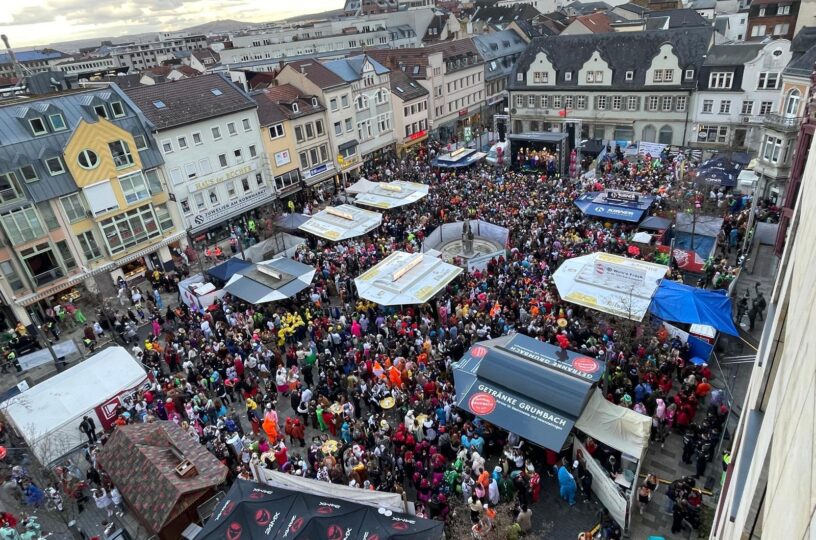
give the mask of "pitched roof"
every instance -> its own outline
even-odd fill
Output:
[[[565,7],[579,14],[588,14],[599,11],[605,11],[611,9],[610,5],[604,1],[588,2],[576,1]]]
[[[423,47],[421,48],[385,49],[368,51],[367,54],[375,59],[382,64],[389,67],[393,70],[401,70],[413,78],[425,79],[426,75],[426,69],[428,65],[428,55],[432,52],[429,47]]]
[[[99,462],[130,506],[134,509],[153,533],[157,533],[180,514],[195,504],[212,487],[222,483],[226,478],[229,469],[203,446],[192,440],[181,428],[171,421],[160,421],[151,423],[134,424],[118,427],[100,451],[98,458]],[[182,478],[174,471],[179,462],[178,453],[195,465],[197,475]]]
[[[479,53],[485,61],[488,61],[523,52],[527,45],[513,30],[502,30],[504,31],[494,32],[473,37],[473,42]]]
[[[516,4],[509,6],[478,6],[471,16],[471,21],[475,21],[484,22],[488,24],[508,24],[515,20],[528,20],[534,17],[540,13],[537,9],[527,4]]]
[[[652,17],[669,17],[669,29],[688,27],[707,27],[711,26],[711,22],[692,9],[687,9],[668,9],[655,12],[646,15],[647,20]]]
[[[628,3],[619,5],[614,7],[613,9],[621,9],[635,14],[642,15],[648,11],[646,8],[634,3],[630,2]]]
[[[606,13],[600,12],[579,16],[575,19],[582,24],[589,30],[594,33],[610,32],[614,31],[612,27],[610,18]]]
[[[204,48],[192,50],[191,54],[197,59],[203,63],[208,59],[212,60],[215,64],[216,63],[220,62],[220,55],[209,47]]]
[[[421,85],[413,80],[400,70],[394,70],[389,76],[392,94],[404,102],[413,100],[429,94],[429,92]]]
[[[167,129],[249,109],[255,108],[256,104],[248,95],[221,74],[211,74],[125,90],[127,95],[131,98],[158,130]]]
[[[761,43],[744,43],[740,42],[712,46],[709,50],[703,65],[708,66],[735,66],[742,65],[755,59],[765,45]]]
[[[424,48],[430,52],[441,52],[444,60],[465,56],[469,54],[478,55],[479,54],[471,38],[466,38],[447,42],[430,45]],[[405,49],[396,49],[397,53],[399,53]]]
[[[350,82],[356,81],[362,79],[363,69],[367,61],[372,67],[377,75],[388,73],[390,70],[378,62],[373,58],[366,55],[359,55],[351,57],[327,61],[322,64],[345,81]]]
[[[290,66],[297,71],[304,74],[306,78],[324,90],[348,84],[340,77],[315,59],[309,59],[307,60],[299,60],[287,63],[286,66]]]
[[[700,28],[686,28],[660,31],[616,32],[592,34],[549,36],[534,39],[518,59],[509,83],[510,89],[528,89],[527,81],[517,81],[516,73],[525,73],[539,52],[544,52],[553,64],[557,74],[557,85],[561,87],[578,86],[582,83],[574,76],[570,82],[564,79],[564,72],[577,73],[596,51],[609,64],[613,74],[610,86],[614,88],[640,88],[648,84],[645,79],[646,69],[664,44],[670,44],[677,55],[681,69],[698,69],[702,64],[714,30],[710,27]],[[634,71],[634,77],[630,82],[625,79],[626,71]],[[693,85],[694,81],[684,82],[678,80],[678,86]]]
[[[701,9],[716,9],[716,0],[692,0],[687,7],[694,10]]]
[[[298,118],[321,112],[326,108],[319,104],[313,106],[312,99],[318,99],[314,96],[305,95],[300,90],[290,84],[282,84],[263,89],[253,93],[252,97],[258,105],[258,113],[260,124],[266,126],[286,120]],[[294,112],[292,105],[297,104],[298,112]]]

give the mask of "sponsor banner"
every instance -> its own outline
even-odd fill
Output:
[[[537,363],[548,367],[588,381],[596,382],[600,380],[605,368],[604,363],[592,358],[569,351],[564,350],[522,334],[517,334],[505,345],[501,347],[503,349]]]
[[[188,223],[192,231],[203,229],[215,225],[224,220],[234,215],[253,208],[271,199],[272,194],[266,185],[258,189],[258,190],[200,213],[188,218]]]

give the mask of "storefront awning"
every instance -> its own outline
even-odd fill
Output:
[[[596,253],[566,260],[553,275],[560,297],[566,301],[635,321],[641,321],[645,315],[660,282],[668,270],[666,266],[604,253]]]
[[[360,297],[384,306],[424,304],[458,276],[464,269],[447,263],[438,258],[420,253],[409,253],[397,251],[355,279],[355,285]]]
[[[401,181],[394,181],[386,183],[382,182],[376,183],[374,187],[366,192],[358,194],[355,199],[356,203],[383,209],[391,209],[411,204],[420,200],[428,195],[429,189],[428,185],[413,182]]]
[[[457,406],[502,428],[515,433],[537,444],[558,452],[585,406],[591,390],[601,378],[604,370],[603,362],[542,342],[521,334],[517,334],[479,343],[472,347],[453,368]]]
[[[654,202],[655,197],[636,194],[638,198],[627,201],[608,197],[604,192],[589,192],[579,197],[574,203],[585,215],[614,220],[636,223],[640,221]]]
[[[378,227],[382,222],[382,215],[378,213],[356,207],[352,205],[344,204],[336,207],[329,206],[312,216],[309,220],[298,227],[301,230],[322,238],[336,242],[363,235]]]

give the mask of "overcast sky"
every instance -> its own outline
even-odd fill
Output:
[[[179,29],[218,19],[232,19],[249,22],[262,22],[322,11],[343,8],[344,0],[86,0],[0,0],[0,33],[7,33],[13,47],[25,47],[62,41],[133,34],[155,31]]]

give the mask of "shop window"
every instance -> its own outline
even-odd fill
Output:
[[[112,254],[118,253],[136,245],[148,239],[161,235],[161,231],[156,220],[153,210],[149,204],[144,206],[104,220],[100,223],[102,231],[109,249]]]

